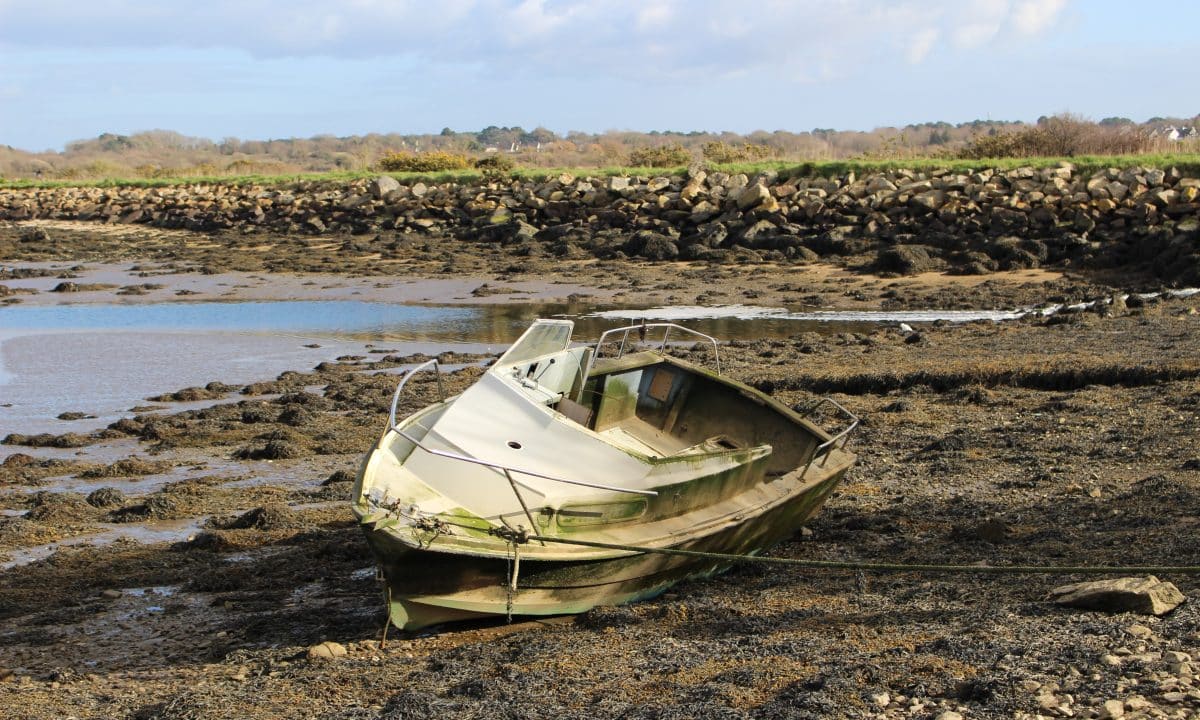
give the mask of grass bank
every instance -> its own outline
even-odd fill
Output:
[[[840,176],[852,172],[859,175],[901,169],[922,172],[943,170],[958,173],[968,173],[983,169],[1009,170],[1021,167],[1045,168],[1069,161],[1085,176],[1107,168],[1124,168],[1136,166],[1167,169],[1173,167],[1187,175],[1200,176],[1200,154],[1148,154],[1136,155],[1018,158],[1001,158],[974,160],[936,158],[932,157],[882,160],[772,161],[707,165],[711,171],[754,174],[771,170],[783,177],[825,177]],[[20,180],[0,181],[0,188],[111,187],[171,187],[198,184],[250,185],[284,187],[305,184],[336,184],[375,177],[382,173],[367,171],[269,175],[233,175],[150,178],[108,178],[84,180]],[[624,176],[668,176],[685,174],[687,167],[658,168],[613,166],[607,167],[518,168],[511,173],[512,178],[538,181],[563,174],[593,177]],[[480,170],[471,169],[440,172],[386,173],[404,184],[419,182],[436,183],[480,181],[484,175]]]

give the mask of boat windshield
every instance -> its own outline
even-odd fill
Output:
[[[496,365],[515,365],[535,358],[565,350],[569,344],[574,322],[553,320],[537,320],[498,361]]]

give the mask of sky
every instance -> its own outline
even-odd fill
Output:
[[[862,130],[930,121],[1025,120],[1068,111],[1097,121],[1105,117],[1190,117],[1200,113],[1200,74],[1196,68],[1200,3],[1186,1],[1147,5],[1111,0],[338,0],[0,0],[0,144],[38,152],[99,135],[165,129],[196,137],[254,139],[481,129],[490,125],[595,132],[616,129],[647,131]]]

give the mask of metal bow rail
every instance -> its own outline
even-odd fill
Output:
[[[616,355],[617,359],[623,356],[629,341],[629,336],[631,332],[637,331],[639,341],[644,341],[648,330],[662,328],[663,333],[658,352],[665,352],[671,331],[675,329],[700,338],[712,345],[717,373],[721,375],[721,367],[717,340],[710,336],[674,323],[642,323],[640,324],[611,329],[601,335],[595,346],[595,350],[589,363],[585,374],[585,378],[589,376],[593,366],[601,353],[604,343],[612,336],[621,333],[621,343]]]
[[[419,365],[406,372],[399,382],[394,394],[390,408],[388,426],[390,428],[395,428],[396,424],[396,414],[398,401],[402,391],[406,384],[415,374],[432,366],[434,370],[437,381],[439,396],[440,400],[444,402],[446,398],[441,376],[440,365],[435,358]]]
[[[832,398],[825,397],[802,413],[802,417],[807,418],[812,415],[821,407],[826,404],[830,404],[842,414],[850,419],[850,424],[845,428],[817,447],[805,467],[805,472],[818,457],[822,458],[820,464],[824,467],[831,452],[835,449],[843,449],[848,441],[851,433],[860,425],[860,418]]]

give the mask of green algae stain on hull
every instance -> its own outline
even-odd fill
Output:
[[[599,605],[624,603],[654,596],[681,580],[712,576],[738,561],[732,557],[758,555],[789,537],[821,507],[856,459],[822,429],[762,392],[689,363],[654,352],[640,352],[597,364],[599,371],[569,382],[577,349],[522,358],[511,367],[500,361],[464,394],[411,416],[385,433],[366,464],[356,490],[355,511],[384,575],[390,622],[406,630],[473,617],[578,613]],[[460,474],[445,458],[490,467],[493,474]],[[553,408],[565,395],[548,389],[578,387],[566,414]],[[439,444],[438,449],[417,451],[421,437]],[[511,458],[515,468],[494,465],[498,457]],[[558,330],[564,321],[542,321]],[[674,549],[702,555],[676,555]]]
[[[376,547],[379,556],[391,558],[383,564],[390,620],[396,627],[410,631],[440,623],[507,614],[536,616],[580,613],[597,606],[632,602],[656,596],[680,581],[708,577],[731,568],[732,561],[649,553],[610,553],[610,557],[581,561],[539,561],[530,545],[523,546],[517,592],[508,592],[510,562],[507,557],[488,558],[448,554],[429,549],[401,547],[367,531],[373,546],[382,541],[384,547]],[[767,510],[750,522],[737,523],[715,533],[676,545],[673,549],[739,555],[758,555],[786,539],[821,507],[842,478],[848,466],[843,466],[803,492]]]

